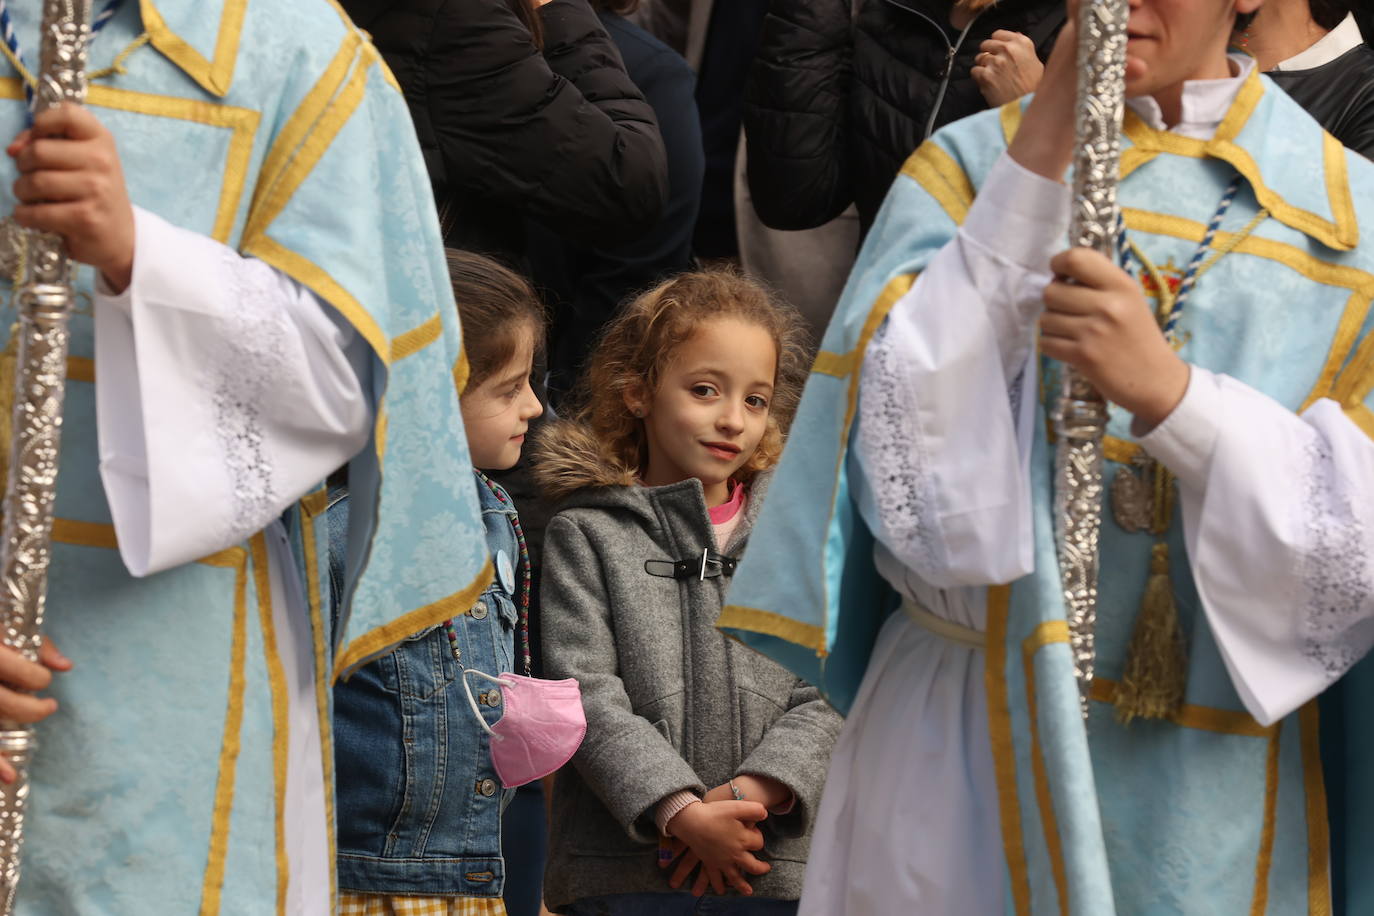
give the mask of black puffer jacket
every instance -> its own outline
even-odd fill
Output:
[[[1269,72],[1269,76],[1286,91],[1316,120],[1345,146],[1374,160],[1374,50],[1362,43],[1329,63],[1306,70]]]
[[[851,22],[853,0],[774,0],[747,89],[748,174],[753,201],[764,224],[791,231],[822,225],[855,202],[866,232],[902,163],[926,137],[928,124],[938,127],[988,107],[970,73],[981,43],[999,28],[1028,34],[1045,60],[1065,18],[1063,0],[1005,0],[979,14],[962,36],[948,26],[952,0],[864,0],[856,21]]]
[[[631,240],[655,224],[667,197],[666,158],[653,111],[626,74],[618,51],[585,0],[555,0],[539,9],[544,33],[543,54],[505,0],[342,0],[349,15],[370,35],[404,89],[441,210],[452,208],[448,245],[495,255],[517,264],[524,259],[524,219],[532,219],[562,236],[608,242]]]

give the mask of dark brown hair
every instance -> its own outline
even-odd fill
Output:
[[[535,46],[542,50],[543,44],[542,23],[534,0],[506,0],[507,6],[520,20],[529,32]]]
[[[490,258],[466,251],[446,248],[448,271],[462,327],[463,344],[469,368],[465,391],[473,390],[512,358],[526,330],[533,333],[536,356],[542,352],[546,315],[543,305],[529,282],[516,273]]]
[[[602,464],[642,472],[648,460],[643,422],[631,415],[624,394],[638,387],[651,394],[656,391],[664,368],[702,322],[720,318],[733,318],[759,326],[769,334],[777,350],[777,369],[765,433],[756,451],[740,470],[740,478],[747,484],[757,472],[774,466],[780,457],[786,428],[797,405],[807,368],[804,325],[798,313],[763,286],[731,269],[712,269],[680,274],[631,300],[608,326],[589,358],[586,372],[574,396],[573,421],[589,432],[601,454]]]

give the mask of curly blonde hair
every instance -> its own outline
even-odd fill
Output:
[[[702,322],[726,317],[754,324],[767,332],[777,348],[777,369],[765,433],[756,450],[737,474],[746,485],[760,471],[773,467],[780,458],[786,431],[797,405],[807,369],[806,330],[800,315],[761,284],[732,269],[706,269],[677,275],[631,300],[606,328],[588,360],[587,369],[573,396],[570,420],[550,425],[537,447],[536,475],[550,495],[561,496],[587,482],[581,474],[569,474],[569,450],[595,449],[601,467],[598,482],[628,482],[641,474],[649,455],[643,421],[632,416],[624,396],[635,390],[657,392],[662,372]]]

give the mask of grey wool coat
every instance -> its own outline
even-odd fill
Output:
[[[566,450],[558,457],[564,485],[570,469],[588,484],[569,495],[547,529],[541,597],[545,668],[548,676],[579,679],[589,729],[573,764],[559,772],[553,804],[544,900],[555,911],[582,897],[622,893],[668,892],[669,871],[658,869],[655,808],[662,798],[683,789],[703,792],[743,773],[772,777],[792,789],[797,803],[786,815],[770,815],[761,825],[771,872],[750,880],[756,897],[794,899],[800,896],[811,829],[841,718],[813,688],[776,664],[724,636],[715,626],[730,581],[729,576],[672,578],[647,573],[645,560],[694,561],[716,547],[700,481],[693,479],[662,487],[638,487],[622,473],[598,466],[589,448],[581,458]],[[761,505],[768,474],[760,474],[752,484],[745,513],[723,555],[738,558]]]

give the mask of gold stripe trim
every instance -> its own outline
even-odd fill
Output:
[[[115,530],[112,525],[57,518],[53,522],[51,538],[55,542],[75,546],[109,549],[118,549]]]
[[[1279,726],[1263,726],[1247,713],[1185,703],[1180,712],[1170,719],[1173,724],[1187,728],[1231,735],[1261,738],[1272,738]],[[1090,698],[1098,703],[1114,704],[1118,686],[1117,682],[1099,677],[1093,680],[1090,690]]]
[[[461,615],[473,606],[479,596],[492,581],[494,569],[492,562],[488,557],[472,582],[462,590],[404,615],[369,631],[356,639],[340,654],[335,663],[333,678],[337,681],[347,672],[385,653],[401,640],[408,636],[449,619]]]
[[[1269,887],[1277,818],[1277,800],[1279,788],[1280,742],[1281,729],[1279,724],[1270,738],[1266,762],[1266,790],[1259,853],[1257,859],[1255,885],[1250,912],[1252,916],[1265,916],[1268,907]]]
[[[801,622],[773,612],[740,605],[725,605],[716,622],[716,628],[732,628],[774,637],[814,650],[822,659],[828,655],[824,628]]]
[[[1326,361],[1315,385],[1299,411],[1305,410],[1316,400],[1328,392],[1336,396],[1337,379],[1341,369],[1354,346],[1371,304],[1371,296],[1374,291],[1355,291],[1348,300]],[[1361,357],[1357,356],[1350,366],[1362,366]],[[1364,349],[1369,347],[1374,339],[1373,335],[1365,341]],[[1343,379],[1340,387],[1343,392],[1346,386]]]
[[[1019,130],[1023,112],[1019,98],[1003,105],[999,110],[999,119],[1003,135],[1004,143],[1009,146]]]
[[[92,358],[68,356],[66,380],[76,382],[95,383],[95,364]]]
[[[1052,794],[1049,784],[1040,735],[1036,689],[1035,654],[1048,645],[1069,643],[1069,632],[1066,620],[1049,620],[1041,623],[1022,643],[1023,664],[1032,747],[1031,759],[1037,804],[1056,890],[1061,916],[1069,916],[1068,881]]]
[[[244,233],[245,239],[253,239],[265,233],[330,147],[337,135],[361,103],[365,93],[366,78],[373,59],[369,54],[362,53],[342,89],[331,98],[281,169],[280,175],[269,176],[266,190],[255,192],[251,216]],[[360,45],[366,53],[371,46]]]
[[[972,185],[964,171],[943,148],[931,141],[925,141],[905,162],[901,170],[902,174],[918,182],[957,224],[962,224],[974,197]]]
[[[390,359],[392,363],[409,357],[440,338],[443,326],[442,317],[438,312],[431,318],[419,326],[398,336],[391,341],[390,350]]]
[[[334,755],[330,714],[328,676],[329,668],[316,533],[315,519],[322,516],[328,505],[328,492],[322,488],[301,499],[301,526],[302,548],[311,626],[315,672],[314,682],[321,743],[321,764],[324,776],[326,820],[330,878],[330,913],[337,913],[337,861]]]
[[[221,14],[213,61],[207,61],[203,55],[168,27],[152,0],[142,0],[140,6],[142,22],[151,44],[160,52],[189,75],[205,90],[221,98],[228,92],[232,82],[247,4],[247,0],[225,0]]]
[[[108,109],[193,122],[232,131],[226,156],[225,172],[211,236],[222,243],[228,244],[243,195],[255,136],[260,122],[260,113],[251,109],[190,99],[125,90],[101,85],[92,85],[88,91],[87,104]],[[17,99],[23,98],[22,86],[16,77],[0,78],[0,98]]]
[[[457,392],[460,397],[464,393],[470,378],[470,364],[466,352],[465,347],[460,353],[459,358],[453,369],[454,384]]]
[[[331,61],[275,137],[260,168],[251,208],[254,215],[245,231],[245,236],[256,233],[266,225],[260,225],[257,215],[269,194],[275,189],[292,157],[297,153],[307,135],[316,124],[347,76],[362,40],[358,32],[350,28]]]
[[[997,785],[1004,855],[1008,869],[1015,916],[1030,916],[1030,888],[1015,768],[1015,748],[1013,743],[1009,695],[1006,673],[1006,642],[1011,586],[1004,585],[987,588],[988,641],[985,664],[985,684],[988,700],[989,734]]]
[[[1144,152],[1162,152],[1190,158],[1213,157],[1229,163],[1246,178],[1260,203],[1279,221],[1337,250],[1350,250],[1358,243],[1359,233],[1345,167],[1344,152],[1336,157],[1327,140],[1323,139],[1323,156],[1328,200],[1333,219],[1329,220],[1288,203],[1265,183],[1261,171],[1248,151],[1233,142],[1250,117],[1265,91],[1257,73],[1252,72],[1243,85],[1226,117],[1211,140],[1198,140],[1163,131],[1154,131],[1132,112],[1127,112],[1123,130],[1128,139]]]
[[[858,342],[852,349],[842,355],[829,351],[820,351],[813,362],[812,372],[839,378],[847,378],[854,374],[861,364],[869,341],[896,302],[914,286],[917,274],[901,274],[889,281],[877,298],[861,330]],[[848,422],[846,418],[844,438],[847,438]]]
[[[237,762],[241,746],[241,729],[244,711],[247,623],[246,597],[247,589],[247,553],[240,550],[241,562],[236,570],[234,615],[232,629],[231,663],[228,700],[220,752],[207,865],[202,884],[200,916],[217,916],[220,910],[234,798]]]
[[[339,311],[368,343],[383,363],[388,364],[390,349],[389,341],[379,325],[354,296],[340,285],[326,272],[307,258],[289,249],[267,236],[258,236],[244,246],[244,253],[260,259],[291,277],[310,289]]]
[[[290,877],[290,865],[286,846],[285,815],[289,746],[289,712],[285,671],[278,649],[272,601],[265,534],[259,533],[250,538],[250,546],[265,660],[271,695],[273,722],[274,800],[275,810],[276,909],[279,916],[285,916],[287,891]]]
[[[1329,866],[1330,860],[1329,839],[1330,835],[1319,739],[1319,717],[1317,701],[1313,700],[1304,705],[1299,712],[1300,733],[1306,808],[1306,823],[1308,839],[1308,878],[1309,916],[1331,916],[1332,908]]]

